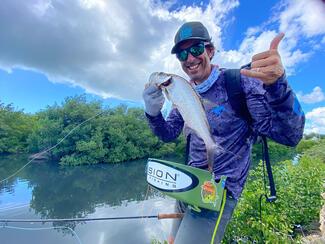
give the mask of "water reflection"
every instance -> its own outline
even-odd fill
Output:
[[[298,164],[301,157],[301,154],[298,154],[294,156],[292,160],[292,164],[294,165],[297,165]]]
[[[0,209],[2,218],[59,218],[104,217],[150,215],[154,215],[160,212],[173,212],[173,200],[160,196],[155,192],[147,192],[147,185],[145,179],[145,160],[141,160],[117,165],[102,165],[75,167],[61,167],[53,163],[35,163],[30,165],[17,175],[0,186]],[[151,237],[164,238],[171,224],[164,225],[169,221],[159,221],[155,219],[148,220],[130,220],[78,223],[64,223],[64,226],[74,229],[84,243],[128,243],[131,239],[133,243],[149,243]],[[71,243],[76,241],[68,229],[61,229],[57,231],[45,230],[36,234],[40,237],[40,243]],[[0,158],[0,179],[5,178],[27,162],[27,156],[14,157],[10,156]],[[13,243],[21,243],[14,230],[0,229],[0,243],[9,243],[14,239]],[[26,239],[23,243],[35,243],[35,236],[25,231],[23,235]],[[48,227],[52,224],[34,224],[33,226]],[[20,227],[27,227],[31,224],[19,224]],[[62,226],[61,222],[52,226]],[[31,203],[27,208],[27,202]]]

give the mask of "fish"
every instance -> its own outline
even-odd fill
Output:
[[[167,99],[177,108],[181,115],[186,125],[194,131],[204,142],[206,149],[207,155],[208,169],[212,174],[214,159],[214,154],[226,151],[216,142],[215,142],[211,134],[210,127],[207,118],[205,110],[201,99],[197,93],[188,81],[184,78],[180,76],[174,74],[170,74],[162,72],[155,72],[150,75],[149,80],[149,85],[153,84],[159,87],[162,91]]]

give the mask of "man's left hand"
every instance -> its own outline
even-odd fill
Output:
[[[272,41],[270,45],[270,50],[257,54],[252,57],[251,68],[250,70],[244,69],[241,70],[241,74],[262,80],[265,85],[270,85],[274,83],[282,76],[284,72],[284,68],[282,64],[280,55],[278,49],[279,44],[284,37],[284,33],[279,33]]]

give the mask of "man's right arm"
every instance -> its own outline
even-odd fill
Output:
[[[182,130],[184,125],[184,121],[182,117],[176,108],[174,108],[170,113],[167,119],[165,120],[160,112],[157,116],[150,116],[149,114],[145,113],[150,127],[154,134],[159,137],[162,141],[167,142],[169,142],[177,138],[180,134]]]
[[[148,83],[145,87],[142,95],[144,100],[145,106],[145,114],[149,123],[149,125],[154,134],[158,136],[162,141],[167,142],[172,141],[178,137],[182,130],[184,123],[183,119],[177,109],[173,109],[166,120],[162,117],[161,111],[164,101],[165,100],[161,89],[154,84]]]

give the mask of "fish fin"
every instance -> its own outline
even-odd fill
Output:
[[[164,92],[166,97],[170,102],[171,100],[170,95],[167,89],[164,89]]]

